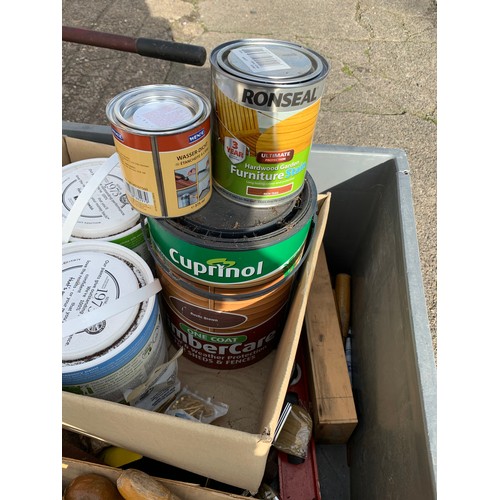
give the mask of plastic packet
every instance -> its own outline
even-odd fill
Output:
[[[205,398],[194,392],[185,385],[179,393],[174,401],[169,405],[164,413],[169,415],[205,423],[210,423],[227,413],[229,408],[227,404],[215,400],[211,398]]]
[[[133,389],[124,390],[124,397],[126,402],[131,406],[153,411],[161,411],[174,399],[176,394],[180,391],[181,384],[178,378],[178,365],[177,360],[183,353],[182,347],[176,353],[171,360],[157,367],[146,381]]]
[[[264,500],[279,500],[279,495],[268,485],[264,483],[262,483],[259,487],[258,491],[254,498]]]

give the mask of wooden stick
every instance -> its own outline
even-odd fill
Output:
[[[350,312],[351,294],[350,285],[351,279],[350,274],[340,273],[336,275],[335,284],[335,294],[337,302],[340,320],[343,343],[345,348],[346,339],[349,331],[350,321]]]

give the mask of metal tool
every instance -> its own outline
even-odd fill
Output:
[[[318,471],[316,459],[316,451],[314,439],[310,439],[306,458],[298,463],[297,459],[290,461],[290,456],[282,452],[278,452],[279,483],[280,485],[280,498],[290,500],[321,500],[321,495]],[[307,371],[304,354],[304,346],[301,340],[297,349],[296,362],[300,370],[300,377],[296,377],[289,386],[288,393],[295,395],[304,407],[308,408],[310,404],[307,376]]]
[[[207,55],[205,47],[157,39],[145,38],[141,37],[137,38],[80,28],[64,26],[62,28],[62,39],[63,41],[76,43],[138,54],[142,56],[165,60],[192,65],[201,66],[205,63]]]

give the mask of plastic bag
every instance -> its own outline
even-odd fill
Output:
[[[169,415],[205,423],[210,423],[227,413],[229,408],[227,404],[209,398],[205,398],[192,391],[186,385],[179,393],[176,398],[167,408],[165,413]]]
[[[153,411],[161,411],[174,399],[176,394],[180,391],[181,385],[177,375],[178,371],[177,359],[182,355],[183,349],[181,348],[176,353],[172,359],[156,368],[145,382],[134,388],[124,391],[125,401],[131,406]]]

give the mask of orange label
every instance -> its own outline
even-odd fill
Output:
[[[145,215],[155,217],[176,217],[186,215],[202,207],[209,201],[212,191],[211,173],[210,130],[205,128],[182,134],[182,136],[157,137],[157,146],[152,142],[154,138],[134,138],[128,142],[129,137],[125,137],[126,143],[115,138],[115,146],[120,158],[122,173],[126,182],[127,196],[132,206],[139,212]],[[184,148],[172,149],[183,144]],[[194,144],[189,145],[190,139]]]

